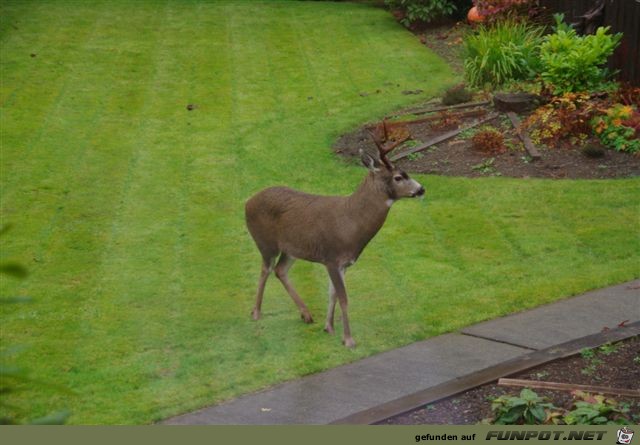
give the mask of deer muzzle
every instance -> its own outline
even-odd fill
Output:
[[[410,196],[413,197],[420,197],[424,196],[425,192],[425,190],[423,186],[419,186],[421,187]]]

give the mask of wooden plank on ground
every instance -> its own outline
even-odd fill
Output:
[[[390,161],[395,161],[403,158],[409,155],[423,150],[431,146],[451,138],[464,131],[499,117],[499,113],[493,113],[488,116],[472,123],[454,130],[452,130],[441,135],[437,136],[422,144],[400,153],[395,154],[390,157]]]
[[[490,101],[480,101],[476,102],[469,102],[460,104],[450,105],[445,105],[426,109],[422,110],[415,110],[396,114],[393,116],[400,116],[408,114],[412,114],[417,115],[422,114],[453,109],[467,108],[486,105],[490,104]]]
[[[592,393],[597,393],[621,396],[640,398],[640,390],[636,390],[620,388],[613,388],[598,386],[561,383],[507,378],[500,378],[498,381],[498,385],[506,386],[525,387],[535,389],[544,389],[566,391],[582,391]]]
[[[420,124],[444,118],[444,117],[459,118],[480,117],[486,115],[487,113],[486,109],[477,109],[473,110],[463,111],[444,115],[439,113],[416,119],[408,120],[389,121],[385,119],[386,124],[388,129],[400,127],[405,127],[408,125],[413,125]],[[374,129],[380,124],[376,124],[365,125],[365,129],[372,130]]]
[[[517,115],[513,112],[507,112],[506,114],[511,121],[519,137],[522,141],[527,151],[533,160],[541,159],[541,156],[539,152],[532,142],[528,134],[520,126],[520,120]]]

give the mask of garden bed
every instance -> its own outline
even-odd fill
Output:
[[[640,379],[640,337],[633,337],[628,340],[594,349],[572,357],[545,364],[514,376],[516,378],[529,380],[603,386],[614,388],[633,389],[637,390]],[[490,400],[507,394],[515,396],[520,393],[520,389],[491,383],[465,392],[461,394],[388,419],[378,423],[386,425],[443,424],[476,424],[492,416]],[[539,395],[545,397],[557,407],[570,409],[574,399],[573,395],[568,391],[534,390]],[[640,399],[611,396],[621,405],[629,408],[627,415],[636,425],[640,420]]]
[[[471,26],[463,22],[439,18],[431,23],[411,9],[394,11],[394,16],[412,31],[422,43],[449,63],[477,91],[476,96],[488,98],[488,91],[525,91],[538,93],[539,101],[516,117],[525,124],[517,129],[504,114],[475,128],[466,129],[479,115],[469,117],[446,111],[429,119],[405,125],[404,132],[410,134],[410,140],[396,150],[405,153],[443,136],[439,143],[411,153],[397,162],[398,167],[410,172],[466,177],[501,176],[524,178],[533,177],[559,179],[605,179],[632,177],[640,175],[640,112],[640,89],[612,82],[610,74],[605,67],[607,59],[619,44],[623,35],[604,30],[588,36],[579,34],[559,16],[551,18],[551,11],[537,8],[532,2],[496,2],[488,0],[477,6],[489,15],[488,26]],[[366,127],[340,138],[335,147],[335,152],[348,157],[357,157],[359,150],[373,148]],[[443,139],[457,127],[465,130],[454,137]],[[530,130],[532,138],[522,137],[518,130]],[[475,109],[489,114],[492,110]],[[504,8],[512,8],[511,15]],[[588,69],[583,60],[589,60]]]
[[[567,143],[557,148],[537,147],[541,158],[534,160],[526,150],[514,127],[506,115],[500,114],[496,119],[463,132],[456,136],[396,162],[397,166],[408,172],[455,176],[479,177],[488,176],[501,176],[523,178],[584,179],[603,179],[631,177],[640,175],[640,156],[608,149],[603,149],[598,157],[589,156],[580,148]],[[431,120],[403,125],[410,134],[413,141],[397,148],[395,152],[401,152],[409,146],[415,145],[457,128],[474,123],[478,116],[457,118],[455,112],[439,112],[438,116]],[[368,131],[370,124],[341,136],[333,147],[335,152],[341,156],[351,159],[359,159],[359,149],[375,151],[375,146]],[[504,136],[504,151],[485,152],[474,149],[470,140],[477,130],[495,129]],[[480,114],[488,115],[492,111],[487,107],[475,107]]]

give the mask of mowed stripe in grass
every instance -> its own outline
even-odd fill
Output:
[[[327,278],[322,266],[296,263],[291,277],[319,323],[303,325],[294,306],[275,279],[268,282],[262,321],[249,320],[259,268],[259,255],[244,227],[243,201],[266,185],[285,184],[317,193],[350,194],[365,172],[334,159],[329,146],[339,133],[415,100],[400,91],[421,88],[430,96],[455,81],[447,68],[381,10],[359,5],[325,2],[164,1],[144,2],[109,1],[85,6],[58,2],[5,2],[2,7],[2,219],[16,226],[2,241],[2,258],[18,259],[32,271],[23,282],[2,278],[2,295],[32,295],[34,303],[3,308],[2,344],[29,346],[15,359],[29,368],[34,377],[72,390],[73,395],[50,386],[20,393],[11,400],[35,417],[66,406],[73,412],[71,423],[146,423],[472,323],[638,275],[638,181],[551,181],[422,177],[428,192],[426,201],[397,203],[386,225],[347,276],[354,334],[360,345],[351,352],[321,331],[326,305]]]

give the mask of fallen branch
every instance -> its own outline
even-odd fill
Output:
[[[494,119],[498,117],[499,113],[492,113],[491,115],[467,125],[435,137],[428,141],[422,144],[412,148],[404,152],[398,153],[390,157],[390,161],[395,161],[403,158],[409,155],[423,150],[431,146],[451,138],[466,130],[467,130],[476,126]]]
[[[597,386],[560,383],[553,382],[537,381],[519,379],[499,378],[498,385],[504,386],[525,387],[535,389],[545,389],[567,391],[582,391],[592,393],[598,393],[621,396],[640,398],[640,390],[635,390],[619,388],[613,388]]]
[[[470,102],[459,104],[429,108],[430,109],[408,111],[399,113],[392,116],[399,116],[411,114],[417,115],[446,110],[452,109],[467,108],[486,105],[490,104],[490,101],[482,101],[478,102]]]
[[[522,129],[520,125],[520,121],[518,117],[515,113],[510,111],[506,113],[515,129],[519,137],[522,141],[527,151],[533,160],[537,160],[541,158],[541,155],[533,144],[529,136],[526,131]]]

